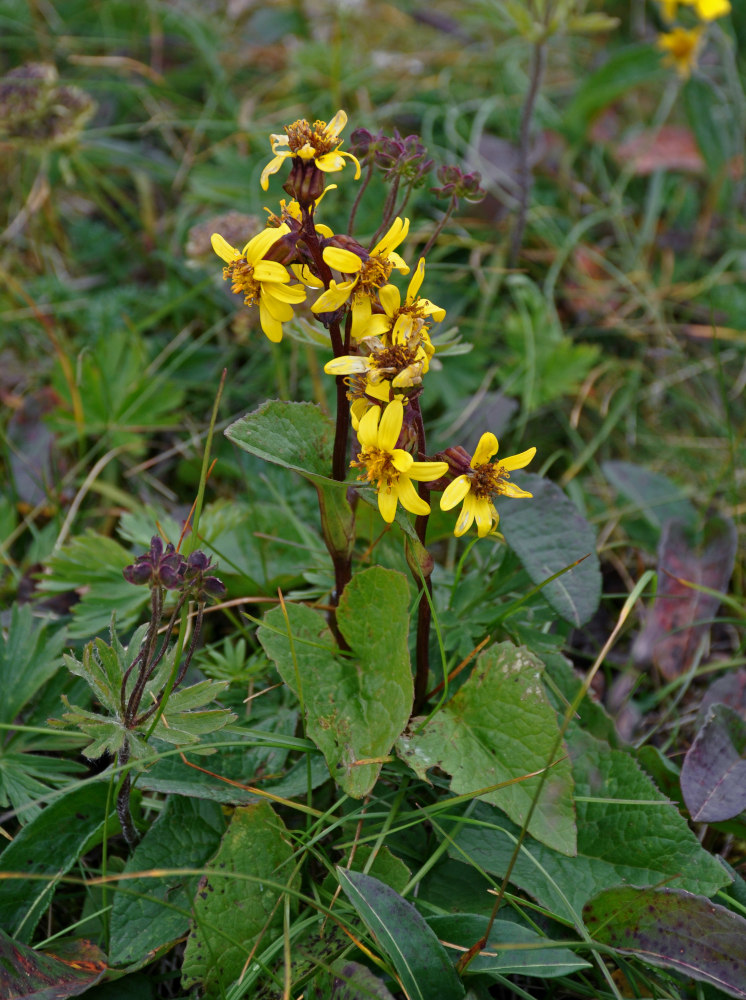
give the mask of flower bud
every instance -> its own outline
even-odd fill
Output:
[[[302,208],[311,208],[319,198],[323,195],[325,187],[325,178],[324,173],[316,164],[315,159],[306,159],[300,156],[293,156],[292,161],[292,168],[288,179],[283,187],[290,197],[295,199]]]

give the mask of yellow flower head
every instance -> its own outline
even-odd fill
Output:
[[[364,258],[350,250],[328,245],[323,252],[323,258],[329,267],[346,274],[355,275],[352,279],[340,282],[332,280],[329,287],[311,307],[314,313],[334,312],[352,297],[352,337],[358,340],[366,334],[368,322],[372,314],[372,303],[381,288],[387,284],[393,270],[397,270],[404,274],[409,273],[409,267],[395,249],[407,237],[410,220],[397,217],[385,235]]]
[[[389,400],[389,385],[394,388],[410,388],[421,383],[423,374],[427,372],[432,351],[432,346],[427,338],[428,351],[423,338],[427,337],[426,331],[413,328],[405,339],[401,338],[389,344],[384,343],[377,337],[365,337],[362,344],[367,354],[337,357],[326,364],[323,370],[329,375],[366,375],[366,391],[384,383],[385,399]]]
[[[246,244],[242,252],[236,249],[217,233],[212,234],[211,241],[213,249],[226,265],[223,270],[223,279],[231,281],[231,288],[234,293],[243,293],[246,306],[259,305],[261,329],[272,342],[280,342],[283,334],[282,323],[291,319],[293,315],[292,305],[305,301],[306,291],[301,285],[289,284],[290,276],[284,266],[275,261],[265,260],[264,256],[279,239],[290,231],[287,225],[283,224],[278,227],[265,229]]]
[[[403,304],[398,288],[392,284],[387,284],[379,289],[378,296],[384,312],[373,314],[366,328],[365,336],[377,336],[393,344],[406,342],[414,331],[419,330],[423,331],[423,338],[430,358],[434,352],[427,333],[426,320],[431,317],[438,323],[445,319],[446,311],[427,299],[418,297],[418,293],[424,279],[425,267],[425,258],[420,258],[409,284],[406,296]]]
[[[274,156],[263,169],[260,182],[263,190],[268,190],[268,178],[278,171],[286,158],[299,158],[306,161],[313,161],[318,169],[325,173],[341,171],[345,165],[345,158],[351,159],[356,165],[355,179],[360,178],[360,164],[354,155],[337,149],[342,141],[340,133],[347,123],[347,114],[340,109],[329,123],[317,120],[311,125],[305,118],[285,127],[285,135],[275,134],[269,136]]]
[[[509,481],[509,472],[523,468],[533,459],[537,450],[533,447],[519,454],[494,463],[489,460],[498,452],[498,441],[493,433],[485,433],[481,437],[470,463],[471,471],[457,477],[446,487],[440,501],[441,510],[450,510],[463,500],[463,506],[454,530],[455,537],[462,536],[476,519],[478,537],[484,537],[498,526],[499,517],[492,501],[495,496],[504,495],[516,498],[533,496]]]
[[[676,26],[670,32],[659,34],[656,45],[664,54],[664,63],[674,67],[682,78],[687,79],[696,65],[699,51],[701,47],[703,30],[702,25],[691,29],[686,29]]]
[[[694,0],[695,12],[700,19],[706,21],[711,21],[730,13],[731,7],[729,0]]]
[[[356,459],[351,465],[365,472],[359,478],[377,485],[379,510],[386,523],[393,522],[398,502],[407,510],[418,515],[429,514],[430,505],[419,497],[411,480],[427,482],[437,479],[448,471],[447,462],[415,462],[410,453],[396,446],[402,428],[403,418],[403,405],[397,398],[387,405],[382,414],[380,407],[374,406],[363,415],[359,422],[357,434],[361,449]]]
[[[659,0],[663,17],[670,22],[674,20],[677,15],[679,5],[693,7],[696,15],[700,20],[708,22],[728,14],[731,9],[730,0]]]

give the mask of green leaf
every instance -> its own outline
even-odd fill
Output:
[[[576,837],[571,766],[561,745],[556,755],[558,763],[550,758],[558,736],[557,716],[546,698],[541,682],[543,663],[528,650],[506,642],[492,646],[481,654],[472,673],[453,698],[418,732],[419,720],[412,720],[412,734],[401,737],[396,746],[400,756],[424,779],[429,768],[437,767],[451,775],[451,791],[460,794],[472,794],[498,806],[518,824],[524,824],[537,790],[539,777],[521,778],[550,766],[527,830],[538,840],[569,856],[575,853]],[[506,782],[506,787],[484,792],[484,788]]]
[[[4,998],[27,998],[31,1000],[59,1000],[84,993],[107,973],[105,956],[96,945],[88,941],[77,939],[58,939],[48,951],[37,951],[15,941],[0,929],[0,995]]]
[[[624,953],[634,954],[653,965],[671,969],[685,976],[714,986],[733,997],[746,998],[746,919],[706,898],[673,888],[643,889],[627,886],[619,886],[599,894],[584,907],[583,916],[587,928],[596,940]]]
[[[161,948],[174,942],[188,931],[192,901],[196,891],[197,876],[158,875],[119,882],[112,908],[109,963],[113,965],[138,963],[143,965]],[[222,808],[215,802],[171,796],[162,812],[128,860],[124,869],[125,874],[142,871],[179,866],[188,869],[202,866],[215,854],[225,827]]]
[[[667,477],[636,464],[619,460],[602,462],[602,471],[606,477],[621,494],[633,504],[652,526],[660,530],[666,521],[677,520],[691,527],[695,526],[698,519],[697,512],[680,487]]]
[[[518,484],[533,494],[533,500],[503,500],[497,504],[500,517],[500,528],[507,542],[520,558],[532,581],[538,585],[579,560],[584,560],[543,587],[541,593],[554,610],[576,628],[588,621],[598,607],[601,590],[601,574],[596,549],[595,531],[557,484],[537,475],[523,472]]]
[[[224,803],[247,804],[256,800],[256,795],[239,786],[252,784],[256,775],[269,775],[281,772],[284,776],[278,781],[262,781],[261,789],[287,798],[306,794],[308,786],[308,771],[305,757],[286,771],[286,762],[290,746],[299,742],[306,752],[313,750],[311,762],[311,788],[317,787],[330,777],[323,759],[309,743],[292,738],[297,722],[297,711],[282,711],[272,719],[264,721],[267,729],[262,735],[266,738],[257,743],[248,732],[245,736],[233,731],[221,733],[221,741],[235,741],[234,746],[219,746],[209,759],[209,775],[187,764],[177,755],[169,755],[155,762],[138,779],[138,787],[152,791],[208,799]],[[194,749],[188,747],[185,752],[188,758]]]
[[[111,836],[120,831],[113,807],[106,822],[106,806],[109,789],[108,783],[96,781],[71,790],[46,807],[37,818],[21,829],[0,856],[0,866],[3,872],[20,872],[41,877],[37,880],[11,879],[4,882],[0,896],[0,923],[17,939],[28,943],[42,914],[49,904],[58,882],[83,854],[101,841],[105,834]]]
[[[0,631],[0,687],[2,691],[0,702],[0,721],[10,725],[36,693],[62,667],[61,652],[65,639],[64,630],[49,631],[43,623],[33,617],[31,606],[14,604],[11,609],[10,621],[6,630]]]
[[[710,176],[716,178],[723,170],[729,158],[736,152],[729,140],[733,133],[732,125],[734,108],[727,105],[715,87],[707,80],[698,76],[688,78],[682,89],[683,104],[689,125],[694,135]]]
[[[287,685],[298,695],[306,713],[306,734],[324,752],[331,775],[353,798],[367,795],[377,779],[382,763],[358,764],[361,759],[385,757],[406,724],[412,707],[413,688],[408,649],[408,585],[402,574],[376,566],[355,575],[343,593],[337,612],[337,624],[351,650],[349,654],[337,654],[333,637],[322,615],[302,605],[287,605],[288,624],[280,607],[269,612],[258,632],[259,640]]]
[[[332,420],[313,403],[271,400],[229,426],[224,432],[227,437],[244,450],[269,462],[295,471],[314,482],[320,481],[331,483],[331,465],[335,429]],[[341,483],[338,488],[344,490]]]
[[[337,867],[337,874],[343,890],[361,918],[394,965],[409,1000],[460,1000],[465,994],[464,988],[439,940],[416,909],[391,888],[371,876]]]
[[[258,937],[267,925],[264,940],[267,944],[281,931],[283,914],[281,884],[291,888],[297,880],[291,880],[293,850],[283,823],[266,802],[257,803],[236,809],[218,850],[210,865],[211,871],[201,879],[193,904],[195,925],[187,941],[182,970],[182,983],[186,990],[199,983],[205,996],[219,995],[239,977]],[[250,878],[234,878],[244,874]]]
[[[49,689],[51,680],[63,665],[61,653],[65,638],[64,630],[51,631],[39,620],[33,617],[31,605],[12,605],[7,629],[0,632],[0,722],[10,726],[24,721],[29,724],[31,715],[39,710],[42,694]],[[22,824],[30,822],[41,811],[37,801],[43,799],[52,787],[66,783],[71,773],[80,768],[75,762],[49,756],[40,756],[24,751],[57,749],[60,744],[50,743],[37,734],[33,735],[12,729],[5,732],[0,743],[0,806],[12,806]],[[36,723],[43,724],[44,715]]]
[[[347,870],[362,873],[367,866],[368,873],[401,894],[411,879],[411,871],[399,857],[395,856],[385,844],[375,854],[372,863],[369,863],[374,850],[370,845],[360,844],[355,851],[352,860],[348,863]],[[332,895],[336,887],[336,879],[331,872],[324,882],[324,889]]]
[[[225,431],[226,436],[243,449],[267,461],[298,472],[315,484],[322,514],[322,530],[330,551],[345,557],[351,552],[355,539],[355,517],[346,496],[346,487],[331,479],[332,458],[335,430],[334,423],[315,404],[269,401],[250,414],[231,425]]]
[[[578,854],[570,859],[531,839],[525,838],[510,880],[560,917],[579,926],[581,909],[585,902],[600,891],[625,881],[639,885],[653,885],[674,879],[686,890],[711,896],[730,879],[716,859],[704,850],[676,808],[662,795],[627,752],[612,749],[572,726],[567,735],[573,762],[578,834]],[[480,802],[469,813],[470,823],[456,834],[452,856],[470,862],[499,877],[504,876],[520,830],[496,809]]]
[[[85,535],[77,537],[50,557],[48,565],[50,573],[41,577],[38,590],[43,594],[55,594],[76,590],[80,591],[80,599],[72,608],[73,621],[70,626],[70,635],[74,638],[87,638],[108,628],[115,611],[118,627],[125,629],[132,625],[149,596],[149,589],[131,585],[122,577],[122,569],[133,561],[132,555],[113,539],[88,531]]]
[[[590,963],[578,957],[570,949],[557,945],[535,931],[511,921],[497,919],[493,924],[486,946],[469,964],[466,974],[484,974],[498,982],[502,976],[509,974],[520,974],[544,978],[556,978],[589,967]],[[486,916],[474,914],[447,914],[427,918],[427,922],[439,939],[467,950],[485,934],[490,920]],[[454,958],[459,958],[463,951],[454,952]]]
[[[634,87],[664,81],[670,77],[670,73],[662,64],[659,52],[647,43],[625,47],[615,52],[600,69],[585,77],[565,112],[564,127],[575,140],[581,139],[594,117],[606,107]]]

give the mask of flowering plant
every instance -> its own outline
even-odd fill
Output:
[[[527,499],[532,494],[510,483],[510,472],[528,465],[536,448],[491,464],[489,460],[497,451],[497,438],[486,432],[473,457],[459,447],[429,455],[421,404],[424,382],[435,354],[431,326],[445,318],[446,310],[420,294],[427,268],[424,255],[419,258],[403,295],[393,277],[411,275],[410,266],[400,251],[410,231],[410,220],[401,214],[409,192],[421,182],[431,164],[418,138],[373,136],[365,130],[355,132],[360,157],[340,149],[347,114],[340,110],[329,123],[296,121],[270,140],[274,155],[261,174],[261,187],[267,189],[271,177],[287,164],[291,170],[283,186],[291,201],[281,203],[279,214],[270,213],[265,229],[251,238],[240,253],[218,233],[212,235],[212,247],[225,264],[224,277],[249,306],[258,307],[260,327],[271,341],[279,341],[296,308],[312,297],[309,313],[327,329],[332,356],[323,370],[336,378],[337,411],[328,481],[319,487],[323,533],[336,571],[330,623],[342,649],[347,645],[336,624],[336,609],[352,576],[355,511],[361,482],[373,487],[378,510],[386,526],[395,522],[399,505],[415,517],[413,538],[417,555],[409,560],[419,594],[414,711],[423,708],[427,691],[432,561],[425,550],[432,491],[441,491],[440,507],[445,511],[464,501],[454,532],[458,538],[476,521],[479,538],[497,532],[499,517],[493,502],[498,495]],[[328,176],[354,168],[354,179],[361,177],[361,161],[367,167],[366,184],[376,164],[392,186],[378,231],[367,246],[352,235],[356,200],[347,233],[336,233],[316,220]],[[451,199],[451,212],[459,197],[480,198],[479,177],[451,167],[438,173],[445,186],[436,192]],[[245,445],[240,424],[228,430],[228,436]],[[341,516],[346,523],[340,532],[329,522]],[[343,502],[333,484],[348,484]],[[349,469],[357,470],[357,481],[348,483]],[[357,440],[349,449],[350,425]],[[405,531],[412,533],[410,522],[401,521]],[[406,195],[396,203],[403,183]]]

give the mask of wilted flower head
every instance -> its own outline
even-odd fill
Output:
[[[14,68],[0,79],[0,136],[51,145],[57,145],[75,138],[97,106],[92,98],[78,87],[59,84],[57,70],[53,65],[44,63],[29,63]]]
[[[486,195],[485,190],[481,188],[481,174],[476,171],[466,173],[459,167],[455,165],[441,165],[437,171],[437,176],[442,185],[431,189],[432,193],[443,198],[461,198],[474,203],[481,201]]]
[[[152,536],[150,550],[136,558],[135,563],[124,568],[123,573],[124,579],[135,585],[147,585],[152,588],[160,586],[170,590],[180,588],[183,582],[187,564],[183,556],[176,551],[172,542],[165,545],[160,537]]]
[[[221,580],[208,572],[212,568],[212,559],[200,550],[194,550],[187,559],[184,579],[185,583],[190,589],[195,600],[202,602],[209,597],[219,598],[225,595],[226,589]]]
[[[404,137],[395,129],[392,137],[380,131],[374,135],[365,128],[355,130],[352,135],[352,147],[359,158],[367,164],[374,163],[389,181],[398,178],[411,184],[416,187],[423,183],[433,164],[433,159],[426,159],[427,151],[421,141],[420,137],[414,134]]]

